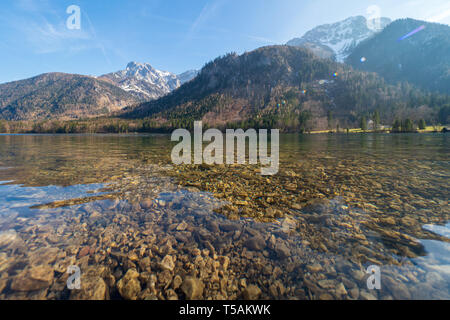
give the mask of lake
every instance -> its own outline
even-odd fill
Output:
[[[260,176],[260,166],[244,165],[172,165],[170,156],[173,145],[168,135],[0,135],[0,299],[243,299],[362,299],[450,299],[450,209],[449,205],[450,143],[447,134],[350,134],[320,135],[281,135],[280,140],[280,167],[277,176]],[[80,289],[68,289],[73,266],[80,269]]]

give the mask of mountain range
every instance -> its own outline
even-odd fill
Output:
[[[188,71],[179,75],[176,75],[170,72],[157,70],[149,64],[145,63],[130,62],[124,70],[100,76],[99,79],[103,79],[109,81],[117,86],[130,93],[141,101],[147,101],[159,98],[167,94],[176,89],[196,76],[197,72],[194,70]]]
[[[342,62],[349,56],[359,43],[373,36],[392,22],[389,18],[381,18],[377,21],[369,20],[362,16],[351,17],[342,21],[331,24],[321,25],[307,32],[300,38],[295,38],[286,43],[287,45],[303,47],[311,50],[316,54],[323,58],[330,58]]]
[[[60,73],[47,73],[28,79],[8,83],[0,84],[0,119],[11,120],[33,120],[56,119],[66,120],[109,115],[131,105],[137,104],[144,101],[154,100],[167,94],[176,89],[196,76],[198,72],[193,70],[178,75],[168,72],[156,70],[150,64],[130,62],[124,70],[97,77]]]
[[[149,118],[168,127],[191,127],[194,120],[201,120],[209,127],[229,127],[237,124],[243,127],[275,127],[287,131],[305,130],[309,128],[321,129],[334,128],[338,125],[342,128],[357,126],[362,117],[369,117],[377,110],[382,116],[382,120],[389,123],[398,116],[407,114],[413,119],[426,117],[428,121],[449,99],[440,95],[428,95],[408,84],[396,85],[389,84],[376,74],[358,71],[346,65],[318,57],[307,49],[290,46],[268,46],[241,55],[231,54],[218,58],[205,66],[196,78],[162,98],[142,104],[136,107],[124,109],[123,118]]]

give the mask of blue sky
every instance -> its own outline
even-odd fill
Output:
[[[218,56],[232,51],[240,53],[271,44],[282,44],[320,24],[336,22],[351,16],[360,15],[368,16],[367,8],[375,4],[381,9],[381,15],[394,19],[407,17],[450,24],[450,2],[446,0],[347,0],[341,1],[327,0],[133,0],[1,0],[0,5],[0,83],[27,78],[45,72],[62,72],[95,75],[99,75],[123,69],[129,61],[147,62],[159,69],[179,73],[191,69],[199,69],[207,62]],[[81,30],[70,30],[65,26],[68,15],[65,10],[71,5],[78,5],[81,9]]]

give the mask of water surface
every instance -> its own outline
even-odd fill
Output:
[[[258,175],[259,166],[171,166],[170,157],[172,143],[167,135],[0,135],[0,299],[184,299],[189,298],[185,285],[202,287],[200,299],[223,299],[257,298],[266,299],[450,299],[450,263],[448,185],[450,170],[448,137],[443,134],[368,135],[285,135],[280,138],[280,172],[271,178]],[[82,290],[67,290],[67,267],[78,265],[82,273]],[[381,290],[368,290],[366,269],[373,264],[381,268]],[[193,276],[194,282],[184,281]]]

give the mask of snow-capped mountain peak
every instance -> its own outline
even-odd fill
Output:
[[[176,89],[186,82],[192,79],[197,74],[190,71],[182,74],[183,78],[178,79],[178,76],[170,72],[158,70],[154,68],[148,63],[130,62],[126,67],[126,69],[101,76],[100,78],[113,82],[114,84],[131,93],[141,100],[146,101],[153,100],[165,95]]]
[[[321,25],[307,32],[303,37],[290,40],[286,45],[299,46],[316,49],[316,54],[325,57],[329,57],[330,52],[334,52],[336,61],[342,62],[348,57],[354,48],[362,41],[372,36],[386,27],[392,21],[388,18],[380,18],[378,29],[372,27],[376,24],[362,16],[355,16],[336,23]]]

